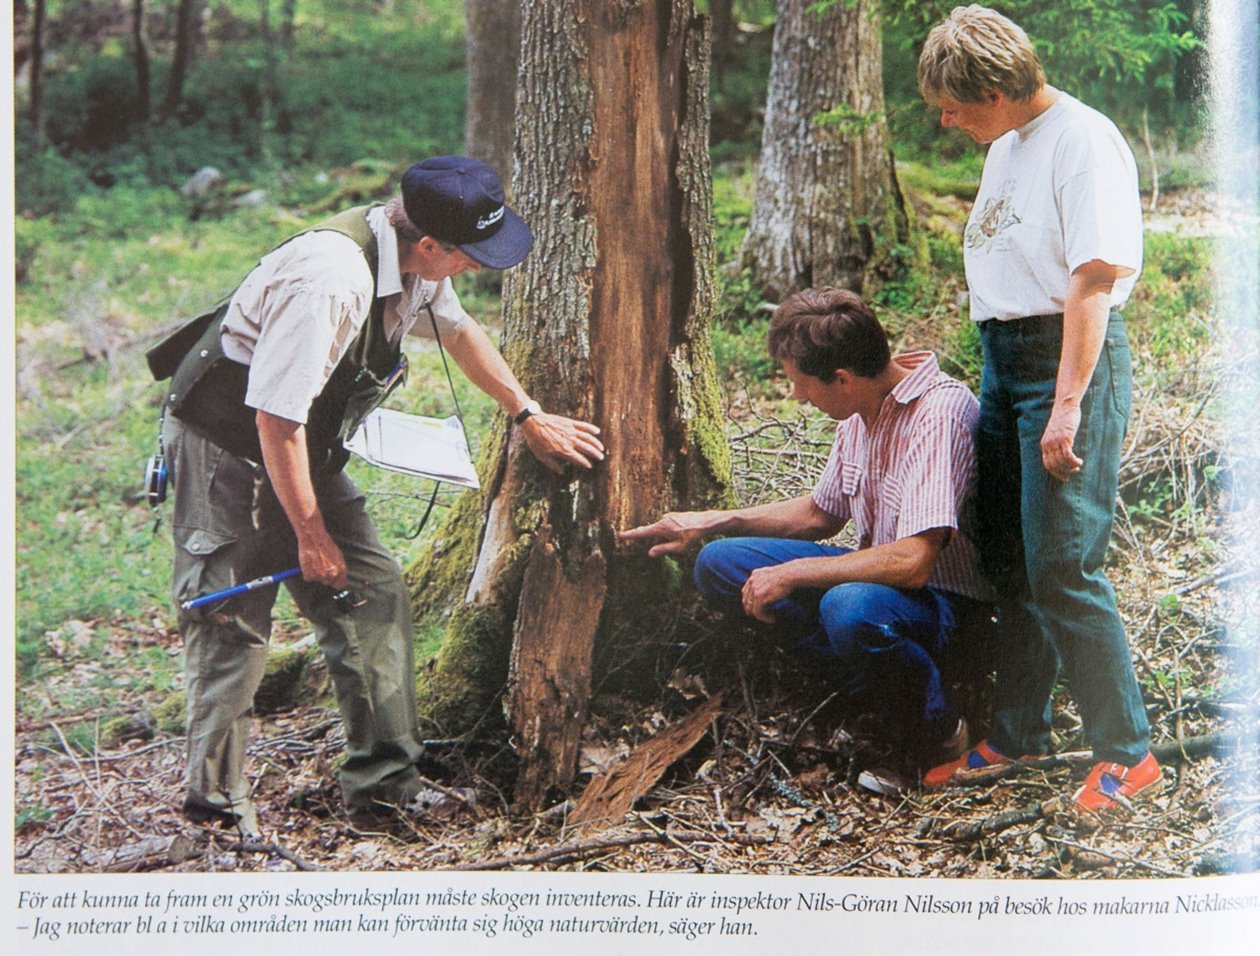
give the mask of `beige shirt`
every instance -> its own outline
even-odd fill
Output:
[[[374,292],[371,271],[358,244],[341,233],[325,230],[301,234],[264,256],[234,293],[221,327],[225,356],[250,367],[246,405],[295,422],[305,423],[311,403],[318,396],[368,316]],[[430,306],[442,337],[456,336],[471,319],[463,309],[448,277],[438,282],[400,273],[397,235],[378,206],[367,217],[378,243],[378,267],[375,295],[385,299],[385,329],[393,343],[407,333],[433,338],[433,331],[425,307]]]

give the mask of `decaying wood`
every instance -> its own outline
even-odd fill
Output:
[[[170,836],[153,836],[120,847],[111,852],[108,858],[100,860],[97,865],[98,872],[117,873],[132,873],[149,872],[179,866],[187,861],[203,857],[207,852],[207,847],[215,838],[206,831],[200,831],[193,835],[183,833]],[[287,860],[299,871],[319,871],[320,867],[310,864],[297,854],[276,843],[256,840],[245,840],[221,844],[220,849],[228,852],[262,854]]]
[[[506,280],[505,347],[524,386],[546,409],[599,423],[609,463],[581,476],[553,476],[522,460],[523,448],[508,444],[509,463],[488,514],[505,503],[515,529],[500,537],[529,547],[513,619],[507,710],[521,763],[513,798],[521,810],[538,810],[574,781],[578,740],[586,719],[594,648],[608,609],[629,603],[626,592],[662,570],[627,571],[638,556],[615,551],[615,532],[680,503],[694,504],[713,488],[712,468],[691,429],[721,421],[706,332],[713,298],[705,119],[708,62],[690,0],[663,0],[621,7],[573,0],[523,6],[521,82],[517,153],[531,158],[518,169],[519,210],[536,231],[536,252]],[[513,593],[516,582],[500,581],[485,593]],[[629,67],[636,83],[620,82]],[[499,542],[487,533],[482,550]],[[658,237],[650,251],[642,236]]]
[[[617,531],[655,520],[664,511],[705,507],[727,501],[729,462],[710,336],[714,299],[711,178],[708,155],[708,52],[704,25],[691,0],[659,0],[613,5],[585,0],[522,3],[514,204],[535,235],[533,252],[504,278],[503,351],[522,385],[546,411],[598,424],[607,457],[592,468],[550,472],[525,446],[520,428],[511,424],[483,448],[483,501],[456,511],[438,533],[447,546],[413,570],[413,595],[427,592],[435,581],[453,610],[441,650],[425,680],[423,715],[451,737],[476,732],[508,687],[503,711],[521,763],[512,799],[517,810],[536,811],[571,786],[576,773],[577,736],[584,727],[596,647],[649,597],[664,600],[675,575],[666,564],[618,543]]]
[[[179,834],[172,836],[155,836],[121,846],[111,852],[108,859],[100,862],[100,871],[114,873],[135,873],[160,869],[179,864],[198,855],[194,839],[184,834]]]
[[[653,786],[670,766],[694,747],[704,734],[721,707],[724,694],[719,692],[685,718],[639,745],[624,761],[598,777],[584,791],[569,819],[571,824],[592,827],[621,821],[637,799]]]
[[[573,777],[582,730],[586,723],[591,683],[591,641],[599,622],[605,586],[605,562],[595,551],[572,576],[545,532],[535,544],[524,578],[523,593],[538,597],[521,603],[512,651],[509,690],[510,720],[521,762],[515,792],[518,804],[529,811],[540,808],[552,788],[566,788]]]

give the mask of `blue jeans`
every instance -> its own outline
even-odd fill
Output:
[[[1010,755],[1044,753],[1050,749],[1051,696],[1062,664],[1078,705],[1087,739],[1097,759],[1135,765],[1149,747],[1149,727],[1113,591],[1103,568],[1113,522],[1121,451],[1131,400],[1131,358],[1123,321],[1113,312],[1097,368],[1081,404],[1081,423],[1073,448],[1085,465],[1065,483],[1053,478],[1043,467],[1039,442],[1051,413],[1062,340],[1062,316],[1038,316],[1008,322],[988,321],[980,325],[984,359],[977,440],[979,543],[984,569],[1002,598],[992,747]]]
[[[958,719],[946,697],[939,665],[951,641],[974,622],[991,614],[992,607],[930,587],[912,590],[855,581],[826,589],[800,589],[770,607],[778,623],[798,635],[798,646],[835,664],[840,686],[849,695],[872,698],[888,725],[906,738],[930,744],[953,732]],[[743,585],[753,570],[802,558],[837,556],[851,549],[792,539],[749,537],[717,540],[701,549],[693,574],[698,591],[707,603],[722,610],[743,612],[740,597]]]

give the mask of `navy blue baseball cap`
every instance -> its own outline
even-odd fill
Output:
[[[454,245],[481,265],[497,269],[507,269],[519,263],[532,246],[533,236],[525,222],[505,204],[504,191],[498,175],[485,162],[462,156],[443,156],[427,159],[412,166],[402,177],[401,190],[404,207],[408,217],[421,231],[437,240]]]

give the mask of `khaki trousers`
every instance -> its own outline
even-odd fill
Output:
[[[351,586],[366,602],[351,611],[332,602],[330,589],[294,577],[285,582],[300,612],[312,622],[319,647],[326,657],[343,722],[348,753],[339,773],[343,799],[350,810],[408,802],[420,788],[416,762],[424,751],[417,722],[410,602],[399,566],[379,540],[358,489],[347,475],[340,471],[315,477],[316,494],[328,531],[345,555]],[[254,696],[264,672],[276,585],[179,614],[186,659],[187,737],[186,813],[196,818],[216,817],[236,824],[244,833],[258,832],[244,769]],[[261,466],[230,454],[168,414],[162,431],[173,490],[175,555],[172,592],[175,604],[297,565],[296,539]]]

